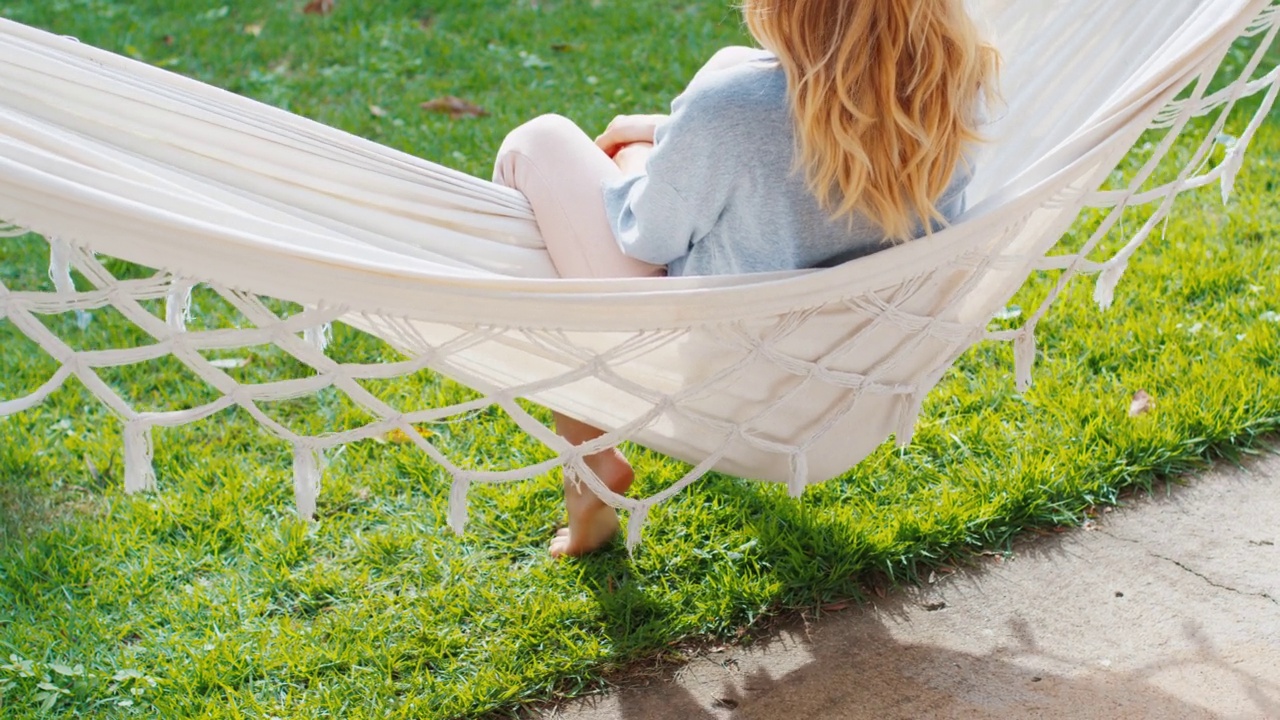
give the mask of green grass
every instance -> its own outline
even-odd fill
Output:
[[[240,411],[155,435],[159,493],[123,495],[119,425],[82,387],[66,387],[37,409],[0,419],[0,717],[470,717],[593,690],[604,675],[698,637],[750,639],[770,616],[862,596],[869,584],[904,581],[980,549],[1003,549],[1024,530],[1076,524],[1094,507],[1220,456],[1237,457],[1280,426],[1280,123],[1271,121],[1258,139],[1231,206],[1223,207],[1214,189],[1186,196],[1165,230],[1137,256],[1108,313],[1095,310],[1088,282],[1075,283],[1040,330],[1042,356],[1031,392],[1014,394],[1009,348],[983,345],[968,353],[931,396],[911,448],[884,448],[846,475],[790,501],[782,489],[715,475],[652,514],[644,543],[633,558],[617,547],[581,562],[550,562],[544,546],[560,516],[559,491],[552,477],[473,493],[469,533],[459,539],[446,528],[447,478],[409,446],[368,442],[346,447],[329,467],[315,525],[293,517],[289,453]],[[198,77],[482,176],[505,130],[540,111],[557,111],[597,128],[616,113],[659,109],[712,48],[742,39],[728,4],[639,0],[598,2],[340,0],[332,17],[303,16],[296,3],[45,0],[3,4],[0,13]],[[507,434],[504,418],[491,413],[431,428],[455,456],[499,466],[541,457],[545,450]],[[208,398],[174,362],[156,362],[103,376],[142,408],[163,410]],[[0,399],[23,395],[48,377],[55,365],[0,319]],[[0,242],[0,279],[10,288],[48,288],[43,241],[31,237]],[[310,432],[358,423],[358,411],[324,395],[271,407],[272,415]],[[48,317],[47,325],[78,347],[117,346],[137,340],[103,310],[83,332],[72,317]],[[424,373],[371,389],[394,402],[429,394],[457,401],[467,391]],[[258,348],[238,378],[246,382],[307,372],[272,348]],[[485,118],[454,121],[418,110],[418,103],[443,95],[461,96],[490,110]],[[382,358],[389,351],[366,336],[338,327],[331,354],[342,360]],[[684,468],[637,449],[641,493],[664,486]],[[210,295],[197,295],[196,327],[233,325],[237,315]],[[1127,407],[1139,388],[1155,396],[1155,411],[1130,419]],[[1014,304],[1030,310],[1053,277],[1032,280]]]

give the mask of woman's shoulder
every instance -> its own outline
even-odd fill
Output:
[[[673,113],[683,109],[699,115],[730,117],[750,116],[762,113],[774,114],[787,108],[786,83],[785,73],[772,55],[762,51],[758,57],[727,67],[699,74],[673,103]]]

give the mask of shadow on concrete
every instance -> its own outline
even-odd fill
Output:
[[[1178,560],[1180,543],[1192,553],[1221,540],[1243,573],[1265,585],[1274,579],[1263,566],[1273,555],[1246,555],[1244,550],[1273,553],[1276,532],[1271,510],[1258,510],[1280,487],[1280,463],[1271,460],[1262,483],[1226,472],[1213,483],[1198,481],[1195,491],[1173,486],[1136,501],[1143,511],[1104,518],[1097,532],[1079,530],[1019,543],[1012,569],[997,556],[982,566],[960,571],[936,585],[897,591],[887,598],[815,620],[802,618],[748,647],[710,651],[681,667],[668,669],[644,688],[634,676],[609,694],[541,715],[545,718],[641,720],[983,718],[1280,718],[1280,608],[1274,594],[1241,590],[1245,581],[1218,582]],[[830,528],[808,527],[794,517],[780,519],[791,531],[823,538],[812,547],[832,549]],[[1230,579],[1232,570],[1207,554],[1203,564]],[[1155,548],[1140,546],[1124,534],[1148,538]],[[767,548],[767,556],[783,561],[781,548]],[[763,546],[773,539],[767,528],[760,533]],[[1240,515],[1254,515],[1252,528]]]
[[[762,666],[735,673],[733,653],[713,653],[702,659],[706,667],[717,663],[727,671],[705,685],[689,675],[708,674],[691,665],[648,688],[623,690],[579,708],[571,717],[607,717],[628,720],[818,719],[995,718],[1204,718],[1223,717],[1205,706],[1177,696],[1166,687],[1184,673],[1217,676],[1218,683],[1232,683],[1247,696],[1253,710],[1238,717],[1280,718],[1280,686],[1240,668],[1211,644],[1198,622],[1186,621],[1182,632],[1197,648],[1196,654],[1120,671],[1100,666],[1082,671],[1078,662],[1040,644],[1028,622],[1015,620],[1007,630],[1017,641],[984,654],[896,641],[881,617],[881,613],[895,614],[913,599],[877,603],[875,608],[809,629],[820,636],[815,643],[803,639],[804,627],[790,628],[766,643],[792,645],[782,650],[794,660],[802,656],[802,665],[780,675]]]

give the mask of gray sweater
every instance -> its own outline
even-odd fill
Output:
[[[784,71],[771,56],[761,53],[763,59],[700,75],[672,104],[671,118],[659,127],[645,173],[604,186],[605,207],[617,240],[624,254],[650,263],[667,265],[670,276],[744,273],[829,266],[888,247],[881,229],[864,215],[833,220],[807,188],[804,173],[794,171],[795,139]],[[964,210],[963,191],[969,180],[968,168],[962,167],[936,206],[950,220]]]

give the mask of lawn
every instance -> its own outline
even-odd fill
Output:
[[[1256,449],[1280,424],[1280,121],[1273,116],[1259,134],[1230,205],[1212,188],[1185,195],[1164,229],[1137,255],[1109,312],[1096,309],[1088,282],[1075,283],[1040,328],[1041,354],[1032,390],[1016,394],[1009,348],[983,344],[964,356],[930,397],[910,448],[883,448],[844,476],[789,500],[784,489],[714,475],[652,513],[643,544],[632,557],[619,546],[582,561],[551,562],[544,549],[561,515],[558,481],[551,477],[474,492],[468,534],[458,538],[447,527],[448,477],[395,438],[347,446],[327,470],[316,524],[297,520],[292,510],[291,453],[238,411],[156,435],[157,493],[123,495],[119,423],[80,386],[66,387],[36,409],[0,419],[0,716],[453,718],[513,714],[523,705],[592,692],[636,661],[662,659],[706,639],[748,642],[780,615],[865,597],[868,592],[962,565],[976,551],[1004,552],[1019,533],[1074,525],[1135,489]],[[714,48],[744,39],[733,7],[722,2],[493,0],[338,0],[331,14],[303,13],[304,2],[32,0],[0,4],[0,15],[59,32],[248,95],[403,150],[485,177],[505,130],[540,112],[557,111],[599,129],[615,114],[660,110]],[[441,429],[453,454],[494,461],[543,453],[532,441],[511,439],[500,419],[483,415]],[[23,395],[48,377],[55,365],[0,318],[0,401]],[[11,288],[48,288],[46,243],[31,236],[0,241],[0,282]],[[199,388],[172,394],[173,368],[160,364],[103,375],[138,401],[166,408],[199,400]],[[82,330],[73,316],[50,317],[48,326],[86,345],[121,341],[126,333],[104,312]],[[321,398],[274,409],[297,426],[321,430],[344,423],[343,409]],[[684,471],[678,463],[632,448],[645,495]],[[382,357],[390,351],[366,336],[338,326],[330,353],[341,359]],[[456,398],[466,391],[425,372],[385,391]],[[420,104],[452,95],[486,110],[484,116],[454,119]],[[1010,317],[1031,311],[1054,278],[1034,278],[1009,308]],[[197,303],[196,327],[227,323],[228,309],[209,299]],[[268,354],[244,370],[282,377],[298,370]],[[1130,416],[1138,390],[1155,399],[1150,411]],[[1072,233],[1085,237],[1094,218],[1085,217]]]

